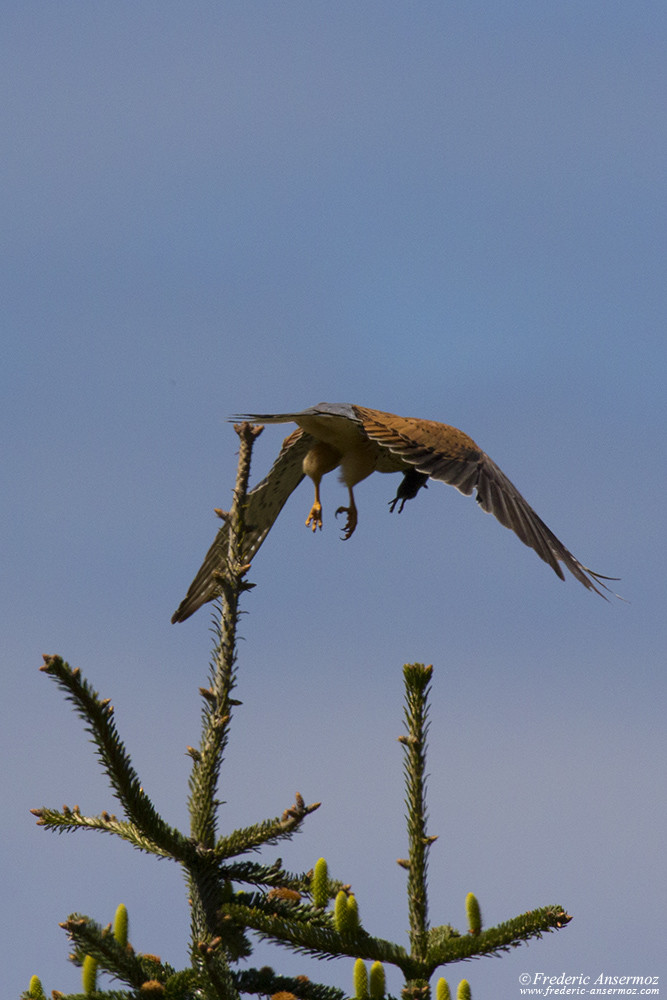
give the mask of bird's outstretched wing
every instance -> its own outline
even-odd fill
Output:
[[[476,444],[470,437],[456,428],[431,421],[400,417],[354,405],[367,436],[393,454],[398,456],[420,473],[454,486],[463,494],[470,495],[476,489],[476,500],[484,511],[491,513],[506,527],[512,530],[524,544],[530,547],[564,580],[561,562],[580,583],[606,599],[605,591],[612,593],[602,581],[611,579],[595,572],[581,564],[546,525],[503,472]]]
[[[302,466],[304,457],[313,443],[313,439],[299,428],[285,439],[280,452],[266,477],[248,493],[245,517],[247,528],[242,558],[249,563],[260,547],[288,498],[304,477]],[[172,617],[172,623],[184,621],[204,604],[220,594],[219,574],[224,571],[229,543],[229,528],[224,523],[218,533],[185,597]]]

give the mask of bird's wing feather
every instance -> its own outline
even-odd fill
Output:
[[[430,421],[407,418],[355,406],[367,435],[421,473],[456,487],[462,494],[469,495],[476,489],[476,500],[484,511],[492,513],[504,526],[514,531],[521,541],[532,549],[564,580],[561,563],[586,587],[605,597],[603,590],[610,592],[602,580],[608,579],[582,565],[545,524],[499,467],[482,451],[470,437],[456,428]]]
[[[298,428],[284,440],[278,456],[266,477],[248,493],[245,517],[247,527],[242,557],[244,561],[250,562],[262,544],[286,501],[305,476],[302,467],[303,459],[313,442],[310,436]],[[184,621],[200,607],[220,593],[219,573],[223,573],[227,557],[229,538],[229,527],[225,522],[220,529],[185,597],[172,617],[172,622]]]

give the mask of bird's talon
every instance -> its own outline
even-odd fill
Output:
[[[346,540],[350,538],[354,532],[357,525],[357,513],[356,508],[340,506],[336,511],[335,515],[337,518],[339,514],[344,513],[348,516],[343,530],[342,540]]]
[[[310,526],[312,531],[315,532],[318,528],[322,530],[322,509],[321,504],[315,502],[305,522],[306,526]]]

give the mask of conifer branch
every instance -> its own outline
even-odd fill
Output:
[[[265,967],[259,970],[252,969],[234,973],[234,977],[239,990],[244,993],[267,996],[274,996],[278,993],[285,993],[292,994],[302,1000],[344,1000],[349,994],[335,987],[312,982],[304,976],[292,977],[276,975],[271,968]]]
[[[310,880],[306,874],[291,873],[284,870],[280,859],[272,865],[264,865],[251,861],[239,861],[219,867],[225,878],[231,881],[266,887],[285,887],[301,892],[308,892],[310,888]]]
[[[545,907],[525,913],[491,928],[482,931],[477,935],[459,935],[455,932],[442,936],[438,941],[437,932],[441,928],[434,928],[431,933],[433,937],[429,945],[426,963],[430,976],[438,966],[467,959],[508,952],[533,938],[541,938],[543,934],[559,930],[568,924],[571,918],[560,905]]]
[[[233,503],[229,513],[221,513],[229,527],[229,541],[224,566],[219,575],[221,590],[219,617],[214,626],[216,639],[210,674],[210,688],[202,690],[202,735],[199,750],[193,754],[193,766],[189,783],[190,787],[189,806],[192,838],[203,847],[213,848],[215,843],[217,804],[216,793],[220,770],[228,738],[233,705],[231,695],[236,683],[236,639],[239,616],[239,601],[241,593],[253,587],[244,578],[250,566],[241,560],[245,530],[245,510],[252,449],[255,440],[264,428],[245,423],[234,426],[240,442],[239,457]]]
[[[96,830],[116,835],[128,842],[138,849],[157,856],[173,858],[173,851],[166,850],[147,836],[135,825],[126,821],[119,820],[114,816],[105,812],[97,816],[84,816],[77,805],[72,808],[64,806],[62,812],[44,807],[30,810],[37,818],[37,824],[58,832],[65,832],[81,829]],[[184,848],[183,857],[189,852]]]
[[[202,958],[202,969],[206,983],[209,988],[204,995],[219,998],[223,1000],[239,996],[238,988],[226,957],[222,939],[218,938],[206,943],[202,942],[199,947],[200,954]]]
[[[85,957],[89,955],[97,959],[104,969],[129,986],[138,989],[147,981],[165,982],[175,971],[172,967],[163,963],[157,956],[137,954],[130,945],[122,946],[115,940],[110,926],[104,927],[87,917],[74,913],[60,925],[67,933],[75,948],[73,958],[75,964],[81,965]]]
[[[85,723],[85,727],[90,734],[100,760],[116,796],[132,824],[144,831],[162,854],[181,859],[187,854],[187,846],[184,836],[164,822],[143,789],[125,748],[118,735],[113,716],[114,709],[109,699],[100,700],[99,695],[82,676],[79,668],[73,669],[61,657],[44,655],[44,664],[40,669],[54,678]]]
[[[425,959],[427,947],[428,918],[427,883],[427,854],[434,837],[429,837],[426,832],[426,740],[428,729],[428,691],[433,667],[417,663],[404,665],[405,703],[404,715],[407,735],[399,738],[405,750],[404,768],[407,812],[406,817],[409,841],[409,853],[407,864],[403,862],[408,872],[408,901],[412,958],[419,962]]]
[[[316,921],[314,909],[310,911],[311,919],[299,921],[295,919],[296,913],[283,913],[269,912],[256,906],[248,906],[236,903],[227,903],[221,909],[221,917],[232,920],[257,932],[261,937],[286,946],[297,952],[323,959],[345,956],[385,962],[396,965],[405,972],[412,972],[416,966],[404,948],[386,940],[374,937],[360,929],[355,933],[339,934],[328,920]]]
[[[223,919],[234,919],[238,907],[243,907],[243,912],[251,910],[263,913],[268,916],[274,916],[287,919],[296,924],[335,929],[331,912],[326,911],[315,908],[309,903],[303,902],[300,893],[281,889],[276,889],[266,894],[254,892],[239,892],[226,904],[222,911]]]
[[[228,738],[233,705],[231,695],[236,683],[236,642],[240,594],[249,588],[244,578],[249,566],[241,561],[245,528],[245,508],[253,442],[263,428],[244,423],[235,427],[240,443],[238,468],[232,510],[224,516],[229,526],[229,543],[224,570],[220,573],[221,595],[221,618],[216,630],[217,641],[211,666],[210,688],[203,691],[202,734],[199,750],[192,754],[193,763],[190,781],[189,806],[191,837],[199,852],[197,859],[186,867],[192,908],[191,927],[192,935],[191,954],[196,965],[214,979],[226,1000],[234,1000],[237,996],[222,954],[218,949],[207,952],[216,936],[216,915],[227,894],[226,882],[221,882],[218,870],[219,858],[228,856],[225,852],[229,845],[223,841],[216,845],[217,811],[217,787],[222,761]],[[229,956],[250,953],[244,934],[237,934],[234,940],[225,940]],[[239,850],[247,850],[256,845],[250,836],[250,843]]]
[[[216,844],[213,853],[220,860],[237,856],[248,851],[255,850],[264,845],[275,844],[282,840],[290,839],[302,824],[305,817],[319,808],[321,803],[315,803],[308,806],[304,805],[303,800],[297,792],[297,802],[279,817],[256,824],[250,827],[240,828],[228,835],[219,839]]]

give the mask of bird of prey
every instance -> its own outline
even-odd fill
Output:
[[[349,505],[337,508],[336,514],[347,515],[342,537],[349,540],[357,525],[358,516],[353,487],[374,472],[404,473],[395,498],[389,503],[392,511],[400,501],[399,511],[431,478],[451,485],[467,496],[476,490],[476,500],[483,510],[491,513],[543,559],[561,579],[565,579],[561,564],[585,587],[604,597],[609,588],[601,581],[611,579],[594,572],[578,561],[550,530],[492,459],[465,433],[451,426],[428,420],[403,417],[357,405],[321,403],[300,412],[281,414],[249,414],[238,418],[257,424],[296,423],[298,428],[287,437],[268,475],[247,494],[246,531],[243,556],[248,563],[258,550],[290,495],[307,474],[314,484],[314,502],[305,523],[314,531],[322,527],[321,477],[337,468],[349,493]],[[172,622],[184,621],[205,603],[221,594],[219,578],[224,569],[228,543],[228,526],[221,527],[184,600],[173,615]]]

